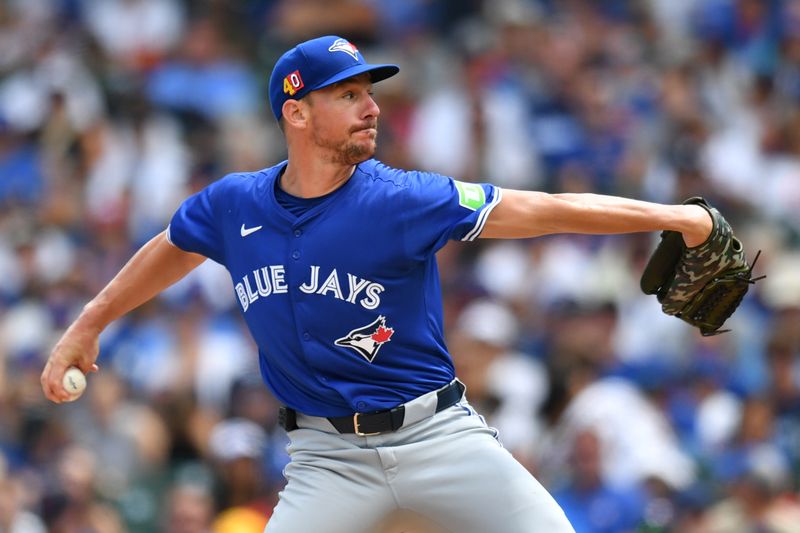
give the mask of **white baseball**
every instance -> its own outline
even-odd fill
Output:
[[[87,384],[86,377],[79,368],[73,366],[73,367],[68,368],[63,377],[62,383],[64,388],[70,395],[70,400],[77,399],[82,394],[85,389]]]

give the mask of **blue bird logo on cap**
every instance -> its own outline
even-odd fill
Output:
[[[328,51],[333,52],[338,51],[347,53],[357,61],[358,61],[358,50],[355,46],[345,39],[339,38],[328,48]]]

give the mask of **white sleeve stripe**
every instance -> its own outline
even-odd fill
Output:
[[[171,234],[171,227],[169,224],[166,229],[165,234],[167,241],[174,246],[175,246],[174,242],[172,241]]]
[[[488,217],[491,212],[494,208],[502,199],[502,189],[495,186],[495,194],[490,204],[486,206],[480,214],[476,223],[472,230],[465,235],[462,239],[462,241],[471,241],[478,237],[482,231]]]

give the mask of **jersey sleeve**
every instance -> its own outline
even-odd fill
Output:
[[[224,265],[224,246],[217,214],[218,210],[217,202],[221,188],[224,184],[224,179],[213,183],[207,187],[189,197],[182,203],[174,214],[167,229],[167,237],[172,244],[185,251],[203,255],[219,263]]]
[[[409,193],[405,209],[409,226],[406,237],[407,241],[414,249],[435,252],[450,240],[472,241],[479,236],[492,210],[501,200],[501,190],[492,184],[463,182],[449,177],[431,173],[417,173],[410,182]]]

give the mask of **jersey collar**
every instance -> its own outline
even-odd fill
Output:
[[[275,167],[275,172],[267,189],[267,198],[278,214],[294,225],[301,224],[307,221],[328,208],[336,199],[340,198],[350,190],[352,183],[359,173],[359,168],[362,163],[357,164],[351,176],[337,189],[328,194],[325,200],[307,211],[298,217],[282,206],[277,200],[275,193],[275,189],[278,185],[279,180],[288,165],[287,159]]]

